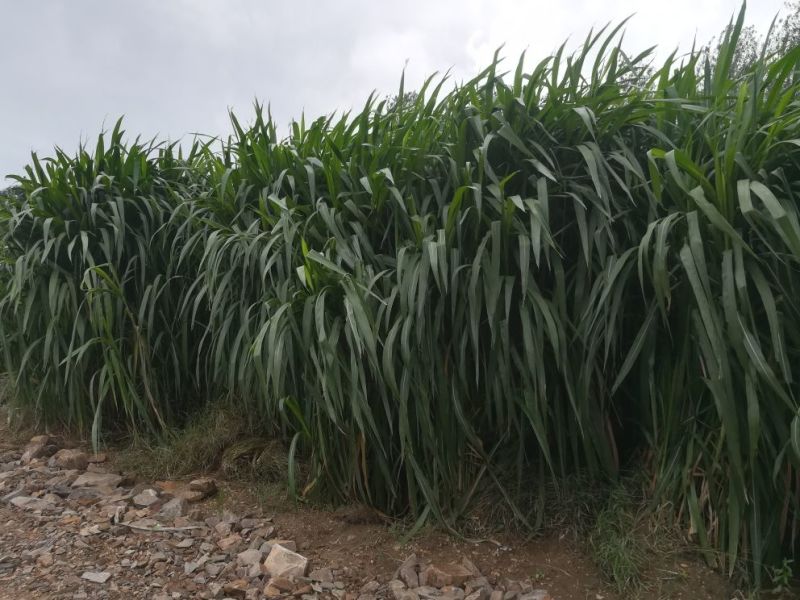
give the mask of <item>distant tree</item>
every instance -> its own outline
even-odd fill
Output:
[[[732,75],[737,76],[747,72],[763,53],[769,55],[786,52],[800,44],[800,0],[786,0],[784,14],[776,20],[772,29],[766,35],[766,39],[753,25],[742,28],[731,64]],[[720,45],[730,32],[732,26],[728,25],[721,33],[719,37],[712,40],[705,49],[713,64],[718,59]]]
[[[24,195],[21,187],[17,186],[12,186],[7,188],[0,191],[0,197],[4,197],[11,198],[15,196],[20,198]]]
[[[387,97],[387,104],[386,106],[387,112],[394,110],[400,106],[407,106],[416,102],[418,95],[418,91],[408,91],[403,94],[402,98],[397,94],[391,97]]]

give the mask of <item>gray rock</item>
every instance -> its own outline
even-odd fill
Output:
[[[231,535],[233,529],[231,524],[226,522],[218,522],[214,527],[214,529],[219,536],[224,537]]]
[[[520,596],[520,600],[552,600],[552,598],[549,594],[547,590],[541,589],[536,589],[531,592],[524,594]]]
[[[405,566],[401,566],[399,573],[399,578],[410,588],[415,588],[419,587],[420,583],[418,574],[415,567]]]
[[[184,498],[176,497],[165,503],[159,512],[157,516],[167,519],[173,519],[184,516],[188,508],[188,503]]]
[[[297,552],[297,546],[295,540],[289,540],[283,539],[275,538],[271,539],[266,542],[272,546],[279,545],[293,552]]]
[[[402,570],[406,568],[416,569],[419,565],[419,561],[417,556],[414,552],[413,554],[409,555],[398,568],[395,573],[395,579],[399,578],[399,575]]]
[[[465,592],[468,595],[477,590],[483,588],[487,588],[487,594],[491,592],[491,587],[485,577],[481,576],[470,580],[464,583]]]
[[[5,503],[12,501],[16,497],[21,496],[25,496],[25,486],[20,486],[15,490],[3,496],[0,500]]]
[[[258,549],[250,549],[239,553],[237,556],[237,564],[241,566],[248,567],[254,565],[259,565],[263,559],[263,555]]]
[[[273,577],[300,577],[305,576],[308,568],[308,561],[305,557],[278,544],[273,545],[269,555],[264,563],[265,570]]]
[[[134,496],[132,500],[135,506],[145,508],[150,506],[156,503],[159,499],[159,495],[157,491],[153,489],[146,489]]]
[[[458,587],[451,586],[447,586],[442,589],[440,598],[444,600],[465,600],[465,594],[464,590]]]
[[[121,476],[110,473],[90,472],[86,472],[77,477],[70,486],[74,488],[89,487],[114,488],[120,485],[123,479]]]
[[[45,500],[26,496],[17,496],[10,501],[11,504],[28,511],[46,511],[55,509],[55,505]]]
[[[111,577],[111,573],[107,572],[99,572],[87,571],[82,574],[81,578],[96,584],[103,584],[107,582]]]

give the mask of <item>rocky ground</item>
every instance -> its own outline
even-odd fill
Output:
[[[211,478],[196,479],[185,485],[135,485],[123,476],[106,470],[104,456],[95,456],[76,449],[59,449],[48,436],[36,436],[21,452],[12,450],[0,455],[0,490],[3,494],[0,519],[4,524],[0,538],[0,580],[5,597],[124,598],[272,598],[292,596],[303,599],[373,600],[378,597],[412,600],[431,598],[452,598],[458,600],[550,600],[546,589],[537,589],[528,581],[489,581],[467,557],[457,564],[441,565],[423,564],[414,553],[398,566],[394,579],[383,582],[372,579],[356,589],[329,567],[313,568],[288,536],[281,537],[269,518],[242,517],[226,510],[219,515],[206,517],[198,504],[217,493],[217,483]]]
[[[48,436],[36,436],[26,446],[0,445],[0,598],[155,598],[296,598],[300,600],[375,600],[383,598],[402,600],[613,600],[619,597],[585,560],[557,540],[539,546],[521,545],[517,552],[495,540],[479,544],[458,542],[442,534],[430,534],[422,540],[403,545],[387,526],[355,513],[277,512],[269,516],[245,501],[220,501],[222,496],[246,496],[229,490],[219,491],[217,482],[208,476],[185,482],[137,482],[117,471],[104,456],[73,448],[69,449]],[[722,598],[721,588],[705,573],[700,577],[683,576],[676,591],[651,597]]]

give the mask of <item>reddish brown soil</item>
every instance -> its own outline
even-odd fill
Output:
[[[492,542],[469,542],[430,527],[403,545],[404,531],[396,531],[385,523],[369,522],[369,511],[357,508],[326,511],[289,503],[280,495],[258,502],[254,500],[254,493],[242,484],[228,483],[224,487],[224,505],[241,514],[253,511],[271,517],[280,531],[291,531],[299,549],[315,563],[351,571],[351,584],[362,584],[373,579],[384,581],[391,579],[398,565],[411,553],[415,553],[425,562],[444,564],[460,561],[462,557],[469,557],[483,573],[496,579],[531,580],[536,588],[547,588],[554,600],[624,600],[631,598],[654,600],[726,600],[739,597],[727,580],[698,561],[697,557],[676,555],[664,564],[651,565],[642,590],[622,594],[603,575],[584,549],[567,537],[551,536],[528,540],[512,531],[494,538]]]

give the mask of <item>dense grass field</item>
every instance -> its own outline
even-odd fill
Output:
[[[620,29],[592,34],[575,54],[563,49],[530,68],[495,61],[472,80],[456,85],[434,76],[413,96],[401,87],[394,103],[370,98],[359,113],[296,122],[285,140],[261,106],[248,126],[231,116],[234,134],[229,140],[197,141],[190,148],[126,138],[119,123],[92,147],[33,161],[17,180],[22,193],[3,199],[0,322],[6,369],[15,381],[16,401],[44,419],[89,431],[97,442],[108,432],[155,433],[182,422],[214,399],[227,398],[287,445],[290,482],[296,493],[365,501],[390,513],[455,525],[479,491],[491,488],[514,507],[518,520],[535,529],[540,509],[522,510],[519,497],[542,498],[546,488],[575,473],[604,486],[631,469],[643,475],[653,506],[670,506],[675,521],[707,551],[708,561],[730,573],[739,566],[759,580],[764,566],[780,564],[800,549],[800,220],[800,48],[759,59],[741,74],[730,68],[741,16],[712,63],[700,51],[652,65],[650,52],[630,57],[619,44]],[[299,459],[311,466],[300,475],[293,467]]]

